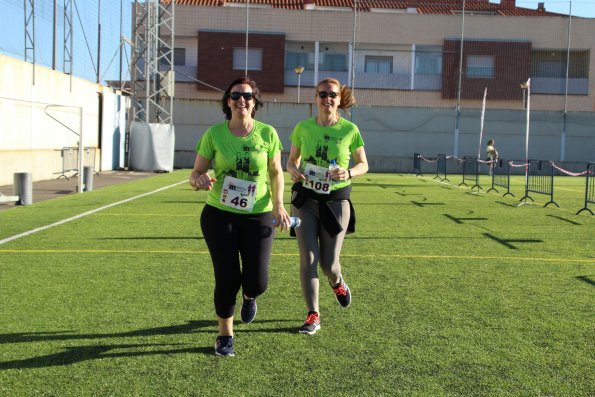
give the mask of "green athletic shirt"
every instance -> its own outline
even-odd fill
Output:
[[[328,167],[331,160],[336,160],[336,163],[343,168],[348,169],[351,153],[360,147],[365,146],[358,127],[355,124],[341,117],[338,122],[331,126],[321,126],[317,124],[315,118],[310,118],[302,121],[297,124],[290,136],[291,141],[293,145],[300,149],[302,161],[300,168],[303,173],[305,162],[322,167]],[[333,184],[331,190],[335,190],[346,186],[350,184],[350,179]]]
[[[236,178],[256,182],[256,198],[252,213],[270,212],[273,209],[268,181],[268,160],[282,150],[282,144],[275,129],[270,125],[254,120],[254,126],[250,134],[244,137],[238,137],[232,134],[228,127],[227,121],[210,127],[199,140],[196,146],[196,152],[206,159],[213,160],[213,166],[217,180],[207,198],[207,204],[226,211],[244,214],[248,214],[249,212],[229,207],[220,203],[220,196],[225,176],[229,175]]]

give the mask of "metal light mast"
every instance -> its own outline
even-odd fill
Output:
[[[163,2],[156,0],[147,0],[143,2],[135,0],[134,53],[131,72],[134,107],[134,121],[142,121],[147,123],[172,124],[173,108],[173,98],[175,80],[174,75],[174,19],[175,1]]]

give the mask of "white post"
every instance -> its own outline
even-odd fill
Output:
[[[83,158],[84,152],[83,154],[84,149],[83,140],[83,107],[79,107],[79,131],[78,154],[78,162],[79,166],[78,173],[78,194],[83,192]]]

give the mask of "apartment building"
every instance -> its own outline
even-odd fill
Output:
[[[491,106],[506,109],[517,109],[523,106],[527,92],[519,85],[531,78],[532,109],[545,110],[592,111],[595,105],[594,19],[579,18],[548,12],[542,3],[535,9],[518,8],[514,0],[503,0],[499,3],[491,3],[487,0],[466,0],[463,14],[463,0],[430,0],[408,1],[374,0],[258,0],[248,1],[177,0],[175,16],[175,41],[176,99],[219,99],[220,93],[233,78],[246,73],[257,80],[267,101],[294,102],[312,95],[315,83],[324,77],[331,76],[357,88],[359,105],[376,105],[451,108],[460,102],[464,106],[477,106],[483,92],[487,87]]]

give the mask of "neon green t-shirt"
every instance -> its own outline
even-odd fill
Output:
[[[255,203],[251,213],[261,213],[271,211],[272,207],[271,195],[268,180],[268,160],[282,150],[282,144],[275,129],[271,126],[255,120],[253,130],[246,137],[238,137],[232,134],[228,127],[227,121],[210,127],[199,140],[196,146],[196,152],[206,159],[213,160],[213,166],[217,180],[207,198],[207,204],[226,211],[245,214],[249,212],[233,208],[220,203],[220,197],[224,179],[227,175],[256,183]]]
[[[303,173],[305,163],[309,163],[322,167],[328,167],[331,160],[336,160],[336,163],[343,168],[348,168],[352,152],[365,145],[358,128],[355,124],[341,117],[337,123],[331,126],[321,126],[317,124],[315,118],[310,118],[302,121],[297,124],[290,136],[291,141],[293,145],[300,149],[302,161],[300,168]],[[335,190],[349,185],[352,181],[348,180],[333,184],[331,189]]]

